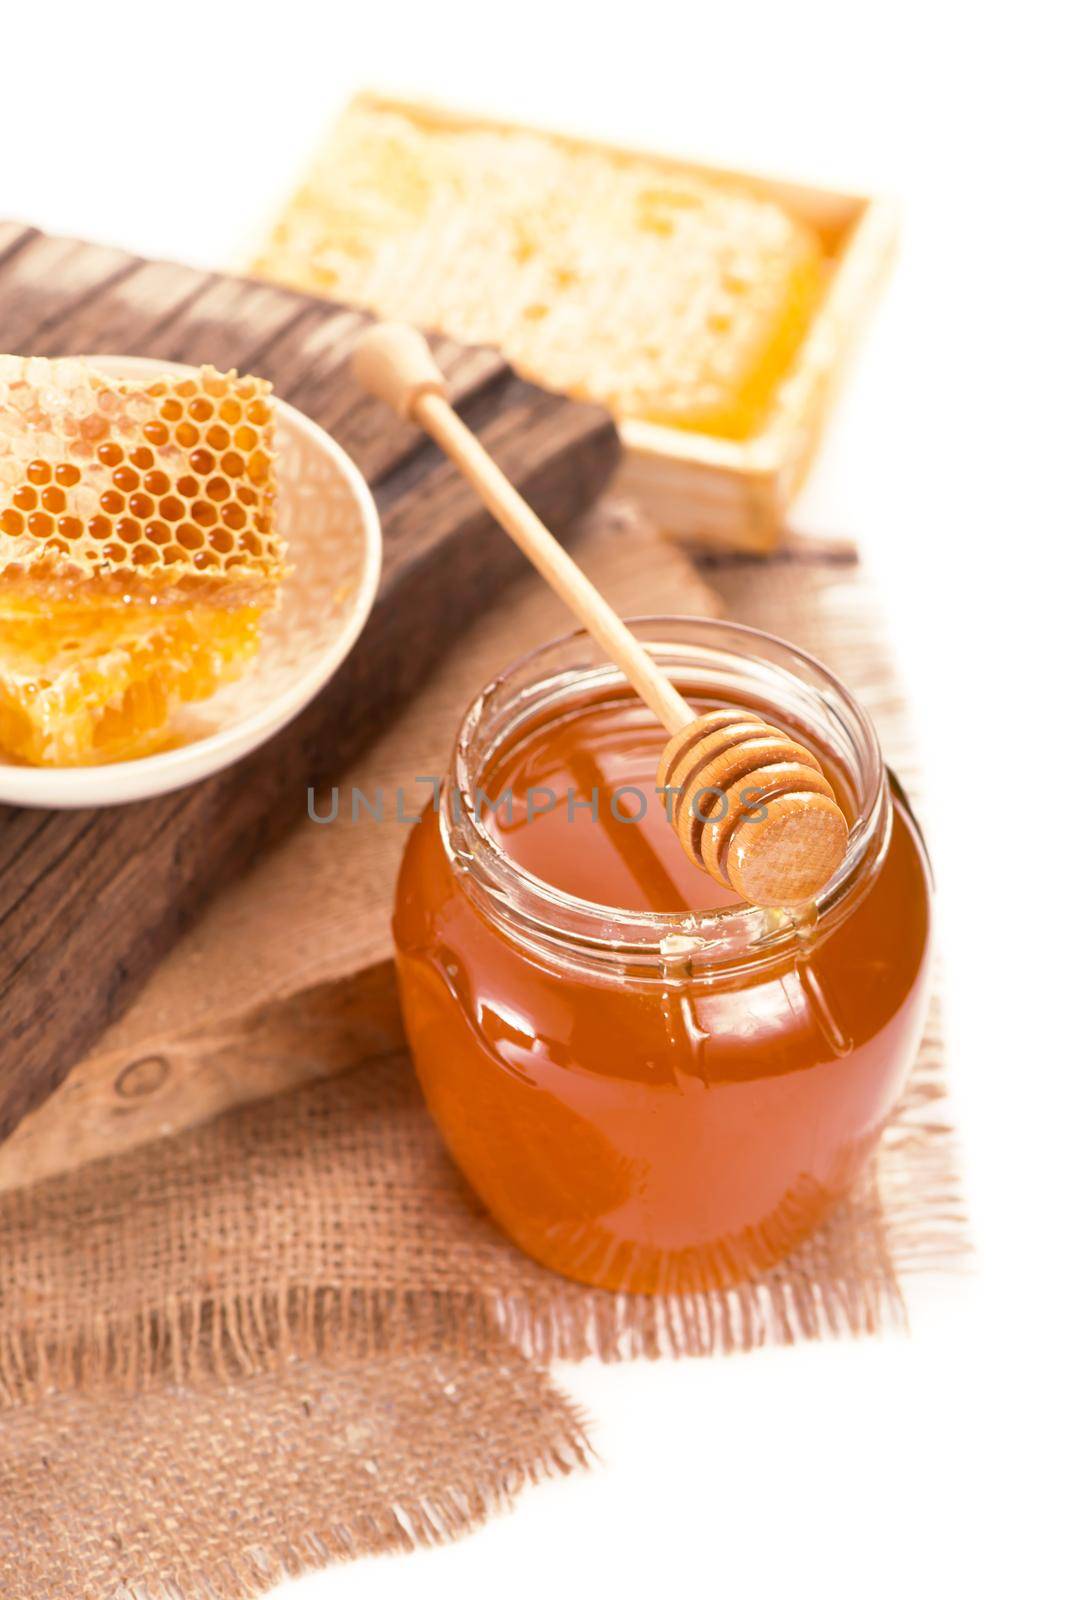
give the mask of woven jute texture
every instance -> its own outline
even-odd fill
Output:
[[[943,1100],[941,1045],[932,1022],[906,1094],[864,1182],[815,1238],[766,1276],[734,1291],[656,1299],[586,1291],[532,1264],[498,1235],[443,1153],[405,1058],[381,1060],[324,1083],[231,1113],[206,1126],[0,1198],[0,1593],[4,1600],[237,1600],[261,1594],[283,1577],[335,1559],[445,1539],[472,1527],[538,1477],[570,1471],[591,1456],[584,1425],[545,1373],[547,1357],[617,1359],[675,1353],[709,1353],[903,1325],[910,1274],[957,1264],[964,1230]],[[795,638],[834,665],[874,711],[889,755],[907,786],[913,784],[896,691],[866,590],[853,565],[786,556],[770,564],[726,563],[712,574],[733,615]]]

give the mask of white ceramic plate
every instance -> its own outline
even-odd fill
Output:
[[[381,563],[381,528],[371,492],[348,456],[321,428],[286,403],[276,399],[278,496],[277,511],[292,570],[283,582],[278,608],[264,621],[261,651],[243,676],[204,701],[187,706],[177,714],[171,727],[180,744],[140,760],[66,768],[37,768],[0,758],[0,801],[21,807],[72,808],[125,803],[183,787],[228,766],[264,742],[301,711],[338,668],[361,632],[377,592]],[[117,376],[146,376],[162,371],[184,375],[189,368],[135,357],[87,357],[94,367]]]

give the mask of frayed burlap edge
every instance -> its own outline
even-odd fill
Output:
[[[0,1529],[0,1592],[6,1600],[252,1600],[281,1582],[338,1561],[444,1545],[510,1507],[525,1488],[585,1468],[594,1460],[580,1411],[551,1385],[548,1376],[498,1341],[475,1358],[455,1355],[389,1358],[363,1363],[294,1362],[281,1374],[262,1374],[246,1383],[152,1390],[135,1397],[98,1392],[60,1394],[7,1414],[0,1463],[0,1495],[18,1510]]]
[[[590,1466],[594,1458],[584,1439],[559,1441],[538,1460],[524,1464],[507,1489],[491,1483],[461,1487],[449,1493],[398,1502],[382,1515],[360,1514],[357,1518],[295,1533],[273,1543],[236,1553],[186,1579],[165,1579],[117,1587],[108,1600],[257,1600],[283,1583],[338,1564],[371,1555],[402,1554],[446,1545],[481,1528],[494,1516],[511,1509],[522,1490]],[[33,1600],[46,1600],[39,1593]]]
[[[311,1356],[357,1359],[412,1350],[482,1350],[499,1336],[534,1361],[598,1359],[603,1361],[722,1354],[831,1337],[858,1337],[908,1328],[903,1285],[917,1274],[956,1271],[966,1262],[969,1250],[952,1130],[941,1109],[945,1096],[939,1016],[935,1005],[906,1091],[866,1175],[816,1234],[768,1272],[730,1288],[653,1297],[587,1289],[548,1272],[507,1244],[484,1216],[457,1209],[457,1226],[475,1229],[471,1284],[398,1290],[284,1283],[221,1295],[202,1291],[72,1329],[67,1339],[51,1345],[35,1327],[7,1327],[0,1332],[0,1405],[15,1405],[57,1390],[111,1388],[134,1394],[149,1384],[239,1380]]]
[[[494,1516],[511,1509],[523,1490],[588,1469],[597,1460],[576,1413],[574,1423],[536,1457],[517,1464],[506,1482],[470,1482],[434,1496],[419,1496],[394,1503],[387,1511],[376,1514],[363,1513],[350,1522],[342,1521],[294,1534],[274,1543],[235,1553],[187,1582],[170,1580],[118,1590],[114,1600],[252,1600],[256,1600],[285,1581],[368,1555],[402,1554],[446,1545],[484,1526]]]
[[[285,1284],[221,1296],[210,1293],[171,1296],[161,1305],[97,1319],[58,1344],[31,1327],[0,1331],[0,1407],[22,1404],[57,1392],[108,1389],[131,1395],[156,1384],[197,1385],[207,1382],[230,1382],[283,1368],[292,1361],[309,1357],[364,1359],[372,1356],[430,1349],[481,1350],[499,1334],[499,1319],[484,1296],[475,1292],[427,1290],[394,1291]]]

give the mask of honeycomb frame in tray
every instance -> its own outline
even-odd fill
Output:
[[[675,227],[690,195],[709,189],[748,203],[754,216],[792,218],[800,236],[817,242],[821,260],[818,292],[813,292],[810,264],[778,284],[780,335],[751,345],[753,383],[748,393],[739,391],[733,424],[646,407],[640,416],[616,406],[625,455],[620,481],[667,530],[734,548],[765,550],[773,547],[817,446],[834,388],[891,259],[897,231],[896,208],[879,199],[785,182],[411,101],[364,93],[356,97],[250,266],[253,272],[288,285],[350,302],[356,297],[384,314],[422,322],[456,338],[495,342],[529,377],[586,398],[608,398],[594,371],[575,381],[564,359],[552,371],[539,367],[524,316],[543,306],[543,321],[552,324],[553,269],[568,275],[573,263],[543,250],[542,292],[536,292],[538,239],[521,239],[521,221],[509,221],[511,247],[521,270],[508,269],[515,296],[497,283],[491,305],[497,325],[489,328],[482,305],[473,320],[458,316],[445,291],[437,308],[427,297],[419,274],[429,266],[422,258],[408,263],[412,294],[403,289],[403,214],[418,215],[427,178],[400,150],[393,196],[362,190],[354,207],[344,185],[346,125],[362,116],[399,119],[426,133],[511,139],[523,151],[539,146],[619,171],[639,170],[649,178],[648,232]],[[450,277],[435,260],[430,276],[459,295],[472,258],[484,252],[471,246]],[[366,241],[391,230],[397,235],[376,267]],[[578,350],[581,324],[557,328],[559,350]],[[507,186],[508,173],[485,162],[486,192]],[[486,260],[502,261],[500,240],[489,234],[485,242]],[[616,263],[624,292],[631,262]],[[631,343],[640,356],[641,329]],[[683,339],[679,362],[689,360]]]
[[[626,158],[528,133],[444,127],[356,100],[277,228],[262,263],[303,288],[318,287],[381,315],[443,330],[458,342],[498,345],[517,368],[547,387],[604,405],[617,416],[725,438],[748,438],[764,421],[775,387],[812,317],[822,286],[823,256],[818,236],[781,206],[704,174],[675,173],[670,183],[647,157]]]
[[[110,378],[80,359],[50,359],[0,355],[0,606],[73,598],[86,605],[120,597],[155,599],[179,595],[225,606],[267,600],[283,572],[283,552],[274,523],[273,416],[268,383],[207,367],[186,377],[167,374],[144,380]]]

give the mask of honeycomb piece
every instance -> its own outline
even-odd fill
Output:
[[[267,383],[205,368],[193,377],[165,376],[147,381],[111,379],[79,361],[0,356],[0,749],[22,761],[63,766],[144,756],[168,741],[171,716],[181,703],[205,698],[244,668],[258,648],[260,616],[275,600],[284,554],[274,521],[273,413]]]
[[[712,173],[603,150],[547,135],[447,122],[357,99],[352,103],[254,265],[263,276],[445,332],[460,341],[496,344],[518,368],[543,385],[603,403],[617,415],[734,439],[750,438],[765,422],[821,293],[825,264],[819,239],[781,206]]]
[[[274,522],[273,411],[266,382],[204,368],[191,377],[164,376],[150,381],[113,379],[79,361],[0,356],[0,602],[49,605],[74,596],[84,605],[119,597],[158,600],[179,597],[220,605],[267,604],[281,575],[283,552]]]
[[[226,608],[195,602],[176,608],[136,603],[91,611],[77,605],[57,606],[47,621],[29,611],[0,617],[0,748],[20,760],[36,765],[71,765],[112,761],[146,755],[168,743],[168,723],[180,703],[203,699],[240,672],[258,648],[260,610],[255,607]]]

